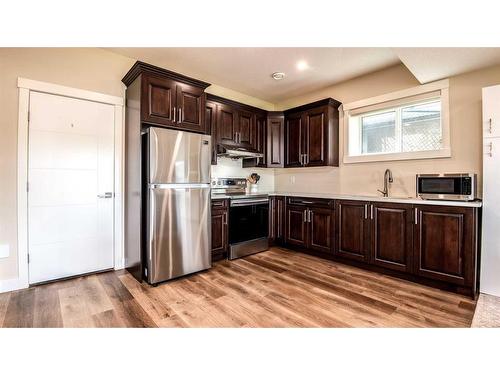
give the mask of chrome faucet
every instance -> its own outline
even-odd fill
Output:
[[[384,175],[384,186],[383,190],[378,190],[383,196],[384,197],[388,197],[389,193],[388,189],[388,185],[389,183],[393,183],[393,178],[392,173],[390,169],[386,169]]]

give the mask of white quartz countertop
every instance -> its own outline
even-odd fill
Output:
[[[278,196],[286,196],[295,197],[314,198],[348,200],[355,200],[377,202],[408,203],[409,204],[437,205],[446,206],[477,207],[482,207],[482,201],[475,201],[467,202],[463,201],[433,200],[425,200],[413,197],[387,197],[363,195],[353,195],[329,193],[322,193],[275,191],[260,191],[255,193],[249,193],[246,195],[253,195],[257,196],[261,195]],[[226,199],[230,196],[218,195],[216,196],[212,196],[212,199]]]
[[[398,203],[417,204],[451,206],[476,207],[482,207],[482,201],[475,201],[467,202],[463,201],[433,200],[425,200],[413,197],[385,197],[379,196],[357,195],[338,194],[330,193],[313,193],[291,192],[277,192],[267,192],[268,195],[277,195],[297,197],[314,198],[332,199],[355,200],[378,202],[387,202]]]

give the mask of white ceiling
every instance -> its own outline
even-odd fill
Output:
[[[500,63],[500,48],[394,48],[393,50],[412,73],[421,83],[425,83],[453,76],[459,74],[490,66]]]
[[[178,72],[205,81],[274,103],[308,92],[320,89],[345,80],[399,63],[397,56],[389,48],[110,48],[114,52]],[[305,60],[311,68],[300,72],[295,66],[299,60]],[[276,82],[270,75],[277,71],[286,73],[286,79]]]
[[[221,86],[274,103],[309,92],[321,89],[340,82],[403,62],[420,82],[424,83],[500,63],[500,48],[335,48],[108,48],[113,52],[162,67],[214,84]],[[286,73],[286,79],[277,82],[271,78],[271,74],[277,71]],[[295,65],[301,60],[305,60],[310,68],[300,72]]]

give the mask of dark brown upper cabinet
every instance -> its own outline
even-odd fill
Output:
[[[303,140],[302,139],[305,134],[305,131],[303,125],[303,118],[302,113],[294,113],[285,117],[285,137],[284,141],[285,149],[285,167],[300,167],[304,166]]]
[[[237,127],[236,120],[237,122],[236,110],[229,105],[225,104],[217,104],[217,110],[216,133],[216,140],[217,144],[234,146],[237,145]]]
[[[211,164],[216,166],[217,162],[217,157],[215,144],[215,140],[217,136],[216,133],[217,107],[216,103],[207,100],[205,107],[205,120],[206,126],[212,136],[212,145]]]
[[[210,129],[205,120],[206,109],[205,104],[205,95],[204,91],[210,84],[138,61],[132,67],[122,80],[128,87],[137,79],[141,79],[140,117],[142,123],[160,126],[201,133],[210,134]]]
[[[176,119],[177,121],[177,126],[182,128],[200,132],[203,133],[208,133],[211,131],[206,126],[204,119],[205,98],[204,89],[177,82],[177,99],[176,103],[178,114]]]
[[[215,127],[212,126],[212,138],[216,149],[220,149],[226,147],[236,148],[248,151],[262,153],[265,158],[247,159],[243,161],[243,167],[266,167],[266,161],[265,157],[266,149],[266,124],[267,112],[258,108],[250,106],[227,99],[213,95],[207,93],[207,102],[213,103],[216,107],[216,117]]]
[[[256,131],[257,136],[256,151],[263,154],[263,158],[258,158],[256,164],[257,167],[267,167],[267,118],[265,114],[256,114]]]
[[[371,204],[370,208],[371,230],[371,262],[376,265],[387,268],[408,273],[412,272],[413,246],[413,212],[412,205],[396,203],[384,203],[376,202]]]
[[[341,103],[333,99],[329,98],[285,111],[285,140],[284,144],[285,152],[285,167],[339,166],[339,121],[338,108]]]
[[[247,150],[257,150],[257,130],[255,114],[249,111],[243,110],[237,110],[237,116],[236,129],[237,135],[236,142],[238,146]]]
[[[424,277],[447,282],[461,286],[474,287],[475,283],[477,250],[477,226],[476,209],[465,207],[457,207],[426,205],[417,205],[415,209],[414,250],[415,260],[415,270],[416,274]]]
[[[264,155],[262,158],[248,159],[243,159],[242,164],[243,167],[256,167],[263,168],[267,167],[267,138],[267,119],[265,113],[255,113],[255,122],[256,140],[255,151]]]
[[[276,167],[284,167],[284,117],[282,112],[269,112],[267,120],[267,135],[266,140],[267,152],[266,156],[267,160],[267,166],[271,168]]]

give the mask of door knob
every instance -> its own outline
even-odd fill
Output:
[[[97,197],[100,198],[111,198],[113,197],[113,193],[111,192],[106,192],[103,194],[98,194]]]

